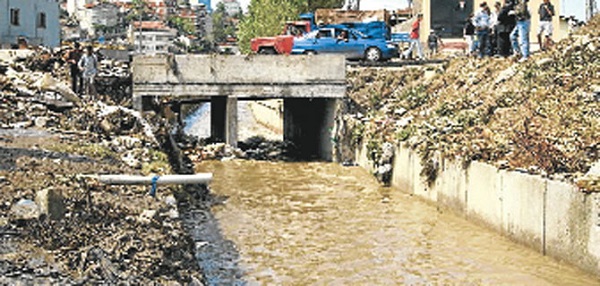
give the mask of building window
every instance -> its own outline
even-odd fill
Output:
[[[10,11],[10,23],[15,26],[19,26],[20,24],[19,18],[20,14],[20,10],[19,9],[11,8]]]
[[[46,28],[46,14],[44,13],[39,13],[37,19],[37,28]]]

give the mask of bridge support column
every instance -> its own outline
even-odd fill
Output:
[[[218,141],[224,142],[232,146],[237,147],[238,136],[237,119],[237,98],[231,97],[211,97],[211,137]]]
[[[332,132],[334,126],[335,112],[337,99],[317,98],[310,99],[300,98],[285,98],[284,103],[284,139],[293,142],[299,149],[300,155],[306,158],[317,158],[328,161],[332,160],[333,151]]]

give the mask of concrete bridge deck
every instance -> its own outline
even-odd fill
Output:
[[[143,109],[145,98],[168,98],[167,102],[181,102],[185,103],[205,101],[211,101],[211,136],[215,139],[225,142],[233,146],[237,146],[237,100],[284,99],[284,139],[295,143],[302,154],[308,157],[319,157],[329,161],[332,156],[331,132],[337,107],[337,100],[346,96],[346,70],[345,57],[341,55],[295,56],[267,56],[263,55],[241,56],[209,55],[153,55],[153,56],[135,56],[132,63],[133,79],[133,101],[136,108]]]
[[[154,56],[138,56],[133,58],[133,90],[134,96],[168,96],[184,100],[189,99],[209,99],[215,96],[222,96],[240,98],[340,98],[345,97],[346,83],[345,60],[343,56],[267,56],[263,55],[245,56],[199,55],[156,55]]]

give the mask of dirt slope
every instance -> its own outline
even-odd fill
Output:
[[[359,139],[367,140],[373,160],[377,161],[383,142],[403,142],[421,151],[425,164],[436,151],[449,158],[460,157],[466,164],[473,160],[489,161],[503,168],[512,168],[532,173],[553,174],[557,176],[577,176],[588,171],[593,164],[599,160],[600,122],[600,17],[596,17],[574,35],[556,44],[552,50],[534,54],[528,62],[518,63],[511,59],[491,58],[482,59],[456,58],[442,66],[415,68],[397,71],[365,69],[350,72],[350,97],[354,100],[349,107],[353,115],[344,117],[357,143]]]

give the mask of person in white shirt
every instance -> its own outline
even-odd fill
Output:
[[[481,9],[477,13],[474,18],[474,22],[476,33],[479,43],[479,57],[481,58],[488,55],[488,50],[490,30],[490,11],[488,6],[486,2],[484,2],[480,5]]]
[[[92,46],[88,46],[85,51],[85,54],[81,58],[78,63],[78,68],[82,71],[82,75],[84,80],[84,90],[85,94],[89,95],[93,98],[96,94],[94,82],[95,77],[98,72],[98,58],[94,55]]]

